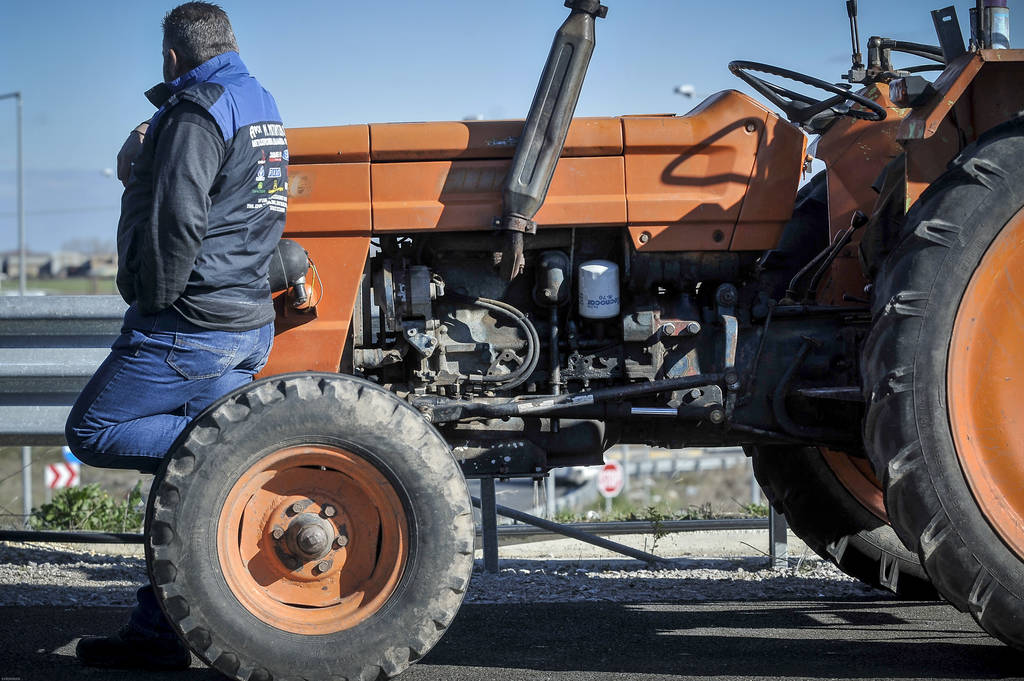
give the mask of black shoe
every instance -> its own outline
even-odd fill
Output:
[[[191,652],[179,639],[166,639],[142,637],[125,627],[116,634],[106,637],[83,637],[76,646],[76,656],[85,666],[105,668],[160,670],[184,670],[191,666]]]

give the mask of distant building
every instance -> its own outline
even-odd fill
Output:
[[[117,258],[115,254],[102,254],[88,255],[75,251],[55,251],[50,253],[40,253],[36,252],[26,253],[26,277],[33,279],[80,277],[113,278],[117,275]],[[0,271],[9,278],[17,278],[19,274],[19,253],[16,251],[0,252]]]
[[[42,278],[63,278],[68,276],[69,271],[82,266],[88,259],[88,256],[76,251],[58,251],[50,253],[50,260],[40,269],[39,276]]]
[[[42,269],[50,262],[51,258],[50,254],[36,253],[27,252],[25,259],[25,272],[27,278],[38,278]],[[18,251],[9,251],[5,252],[0,252],[0,262],[2,262],[2,271],[10,278],[15,278],[20,276],[20,255]]]
[[[87,258],[81,265],[67,270],[67,276],[72,277],[87,277],[112,278],[116,276],[117,272],[117,257],[113,254],[105,254],[103,255],[95,255]]]

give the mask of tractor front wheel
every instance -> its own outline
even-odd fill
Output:
[[[147,514],[147,561],[151,579],[167,618],[197,655],[224,674],[235,679],[324,678],[374,679],[396,675],[435,645],[461,604],[472,570],[473,526],[467,486],[443,438],[411,406],[370,382],[334,374],[297,374],[266,378],[236,391],[206,411],[181,438],[159,473]]]

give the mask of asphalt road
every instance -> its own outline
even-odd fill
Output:
[[[447,634],[432,652],[400,678],[404,681],[634,681],[713,678],[717,681],[757,679],[970,679],[1019,678],[1024,671],[1024,657],[985,636],[968,617],[941,603],[899,603],[889,600],[664,603],[650,604],[577,603],[522,605],[466,605]],[[83,679],[210,681],[221,678],[215,671],[197,666],[186,672],[160,674],[90,670],[79,666],[72,655],[79,635],[109,633],[123,623],[127,610],[111,608],[2,607],[0,617],[0,681],[65,681]]]

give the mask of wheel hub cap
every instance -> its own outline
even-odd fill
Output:
[[[303,513],[292,520],[285,535],[287,545],[291,553],[306,561],[318,559],[326,555],[330,551],[335,535],[335,529],[325,520],[310,513]]]
[[[224,579],[239,602],[259,620],[282,630],[300,634],[326,634],[351,628],[380,609],[397,588],[408,559],[410,530],[403,504],[391,482],[366,458],[338,447],[317,445],[288,447],[266,455],[244,472],[228,493],[218,521],[218,552]]]

